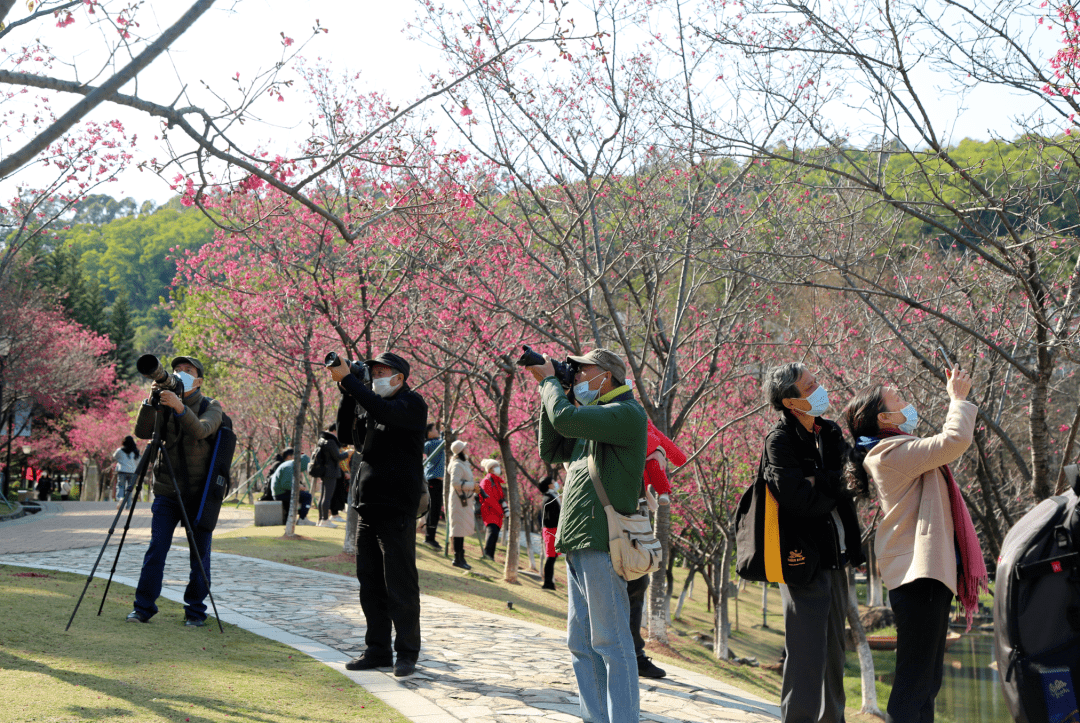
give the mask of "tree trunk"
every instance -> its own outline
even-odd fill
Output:
[[[289,537],[295,536],[295,525],[300,487],[304,474],[302,460],[302,450],[303,432],[310,401],[310,396],[315,384],[315,380],[311,365],[304,363],[305,385],[294,422],[292,445],[294,451],[293,462],[293,475],[289,508],[285,528],[284,536]],[[313,328],[309,326],[303,342],[303,351],[305,361],[310,357],[310,342]]]
[[[1041,369],[1032,389],[1028,421],[1031,446],[1032,490],[1036,500],[1041,501],[1048,498],[1054,492],[1054,484],[1050,478],[1049,450],[1050,436],[1047,421],[1047,397],[1049,393],[1049,376],[1052,369]],[[1045,352],[1040,350],[1038,353],[1041,357]]]
[[[531,535],[530,525],[523,523],[523,526],[526,543],[526,547],[529,563],[529,570],[536,573],[538,570],[534,558],[534,556],[531,545],[532,536]]]
[[[693,583],[695,575],[699,572],[700,568],[695,567],[691,567],[678,601],[676,607],[673,617],[676,619],[680,619],[682,607],[685,601],[693,593]]]
[[[729,590],[730,552],[733,546],[730,538],[725,537],[714,564],[714,572],[717,603],[715,607],[714,618],[714,654],[717,659],[727,661],[730,655],[729,646],[730,625],[729,620],[728,594]]]
[[[867,604],[870,607],[879,607],[883,606],[882,584],[879,572],[877,568],[877,560],[874,548],[874,537],[871,535],[867,545],[867,583],[868,587]]]
[[[519,566],[520,546],[521,499],[517,476],[517,466],[512,450],[509,435],[509,410],[516,374],[514,368],[505,369],[504,385],[499,403],[498,422],[499,446],[503,464],[507,489],[506,491],[509,510],[505,541],[507,552],[504,570],[504,581],[511,583],[518,583],[517,571]]]
[[[667,590],[667,562],[670,557],[670,505],[660,505],[655,515],[655,529],[656,535],[662,546],[663,558],[659,569],[651,574],[648,596],[648,622],[647,626],[650,640],[665,645],[669,642],[667,631],[670,620],[670,611]]]
[[[860,665],[861,677],[862,698],[860,712],[866,714],[870,714],[885,719],[878,706],[875,682],[875,675],[873,658],[866,638],[866,634],[859,618],[859,612],[855,582],[854,570],[849,567],[847,572],[848,578],[848,597],[847,614],[849,625],[854,633]]]
[[[767,618],[768,604],[768,582],[762,582],[762,602],[761,606],[762,614],[762,628],[768,628]]]

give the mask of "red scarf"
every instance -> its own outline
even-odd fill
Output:
[[[939,469],[947,484],[956,545],[960,554],[960,566],[957,572],[957,583],[958,597],[964,608],[967,626],[965,632],[970,632],[974,614],[977,609],[980,590],[988,590],[988,576],[983,556],[970,514],[948,465],[942,465]],[[902,435],[891,430],[879,430],[878,438],[882,438]]]

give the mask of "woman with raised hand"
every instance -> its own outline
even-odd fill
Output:
[[[881,576],[889,591],[897,629],[896,673],[885,719],[890,723],[927,723],[934,720],[934,702],[941,685],[948,623],[953,595],[959,596],[965,610],[969,630],[980,590],[987,587],[988,579],[982,552],[969,514],[949,465],[959,459],[971,444],[978,407],[966,400],[972,384],[969,374],[956,367],[946,371],[949,407],[942,431],[928,438],[913,435],[919,419],[916,409],[898,390],[880,385],[861,391],[847,406],[843,414],[856,445],[846,472],[851,486],[867,497],[872,479],[884,517],[878,527],[875,545]]]

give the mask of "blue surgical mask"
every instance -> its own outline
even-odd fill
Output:
[[[911,403],[899,412],[904,415],[905,421],[897,427],[905,434],[912,434],[918,423],[919,419],[916,408]]]
[[[811,405],[810,409],[801,413],[814,417],[821,416],[830,406],[828,391],[824,386],[819,384],[815,391],[805,398]]]
[[[175,372],[176,376],[180,379],[183,385],[185,392],[192,391],[195,380],[189,373],[181,371],[179,372]]]
[[[593,377],[593,379],[580,382],[574,385],[573,390],[575,399],[583,405],[588,405],[598,396],[599,390],[590,389],[590,384],[598,377]]]

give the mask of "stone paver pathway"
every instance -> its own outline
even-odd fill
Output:
[[[543,626],[475,610],[434,597],[422,596],[423,647],[416,675],[400,680],[383,671],[345,672],[343,664],[363,651],[364,622],[355,579],[227,554],[213,554],[213,593],[222,620],[291,646],[334,667],[418,723],[572,723],[580,720],[573,674],[563,634]],[[665,664],[669,678],[641,683],[641,720],[662,723],[677,721],[776,721],[779,707],[711,678]],[[40,552],[11,551],[14,532],[33,534],[31,528],[16,530],[0,524],[0,559],[3,563],[87,574],[97,556],[103,536],[99,527],[96,546]],[[116,582],[135,586],[146,544],[128,537],[117,567]],[[181,602],[188,573],[186,555],[173,552],[166,563],[164,597]],[[107,577],[113,556],[110,550],[97,573]],[[85,600],[78,616],[92,615],[97,606]],[[38,520],[55,529],[61,523]]]

